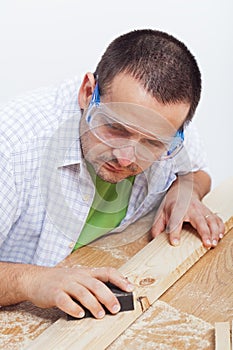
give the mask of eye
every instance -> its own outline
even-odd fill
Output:
[[[110,131],[116,134],[120,134],[118,135],[123,136],[128,137],[130,134],[130,132],[124,128],[121,124],[115,123],[109,123],[107,124],[106,125],[106,126],[109,130]]]
[[[160,149],[164,148],[164,144],[158,140],[149,139],[145,139],[145,141],[143,141],[149,145],[149,146]]]

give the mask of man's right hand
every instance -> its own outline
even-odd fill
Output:
[[[117,313],[120,309],[120,305],[117,299],[107,286],[102,282],[110,282],[125,291],[129,292],[133,290],[133,285],[115,269],[110,267],[92,268],[79,268],[45,267],[28,265],[4,263],[0,263],[0,271],[3,264],[5,266],[9,265],[11,271],[19,268],[22,272],[18,275],[17,282],[19,292],[14,294],[17,295],[16,300],[10,300],[4,302],[4,294],[0,286],[0,305],[5,305],[27,300],[42,308],[49,308],[55,306],[74,317],[81,318],[84,316],[84,311],[72,298],[76,299],[92,313],[97,318],[102,318],[105,314],[102,304],[113,314]],[[8,284],[8,288],[13,285]]]

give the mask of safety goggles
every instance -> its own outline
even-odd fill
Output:
[[[86,121],[92,133],[102,142],[112,148],[121,148],[134,147],[135,157],[148,162],[152,162],[173,157],[176,154],[182,149],[184,137],[183,130],[178,130],[174,135],[166,137],[164,136],[158,135],[160,129],[164,129],[164,124],[161,128],[162,123],[157,125],[156,136],[154,130],[151,131],[151,116],[148,117],[148,109],[141,106],[128,103],[101,103],[98,85],[97,83],[94,90],[90,104],[86,112]],[[157,117],[162,118],[161,116],[155,116]],[[144,123],[144,118],[147,119]]]

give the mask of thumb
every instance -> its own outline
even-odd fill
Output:
[[[165,214],[162,212],[157,216],[153,224],[151,229],[152,237],[157,237],[160,233],[164,231],[166,227]]]
[[[169,223],[166,227],[166,231],[169,235],[169,238],[171,245],[176,246],[178,246],[180,243],[180,238],[183,222],[183,220],[178,223],[177,224],[177,219],[176,221],[172,221],[172,220],[170,217]]]

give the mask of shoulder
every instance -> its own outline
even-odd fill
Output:
[[[4,143],[14,148],[23,143],[28,142],[35,137],[37,137],[54,129],[67,118],[66,117],[72,113],[78,113],[80,110],[78,104],[78,91],[80,83],[77,78],[71,80],[67,80],[56,86],[52,86],[38,89],[13,99],[0,108],[0,134],[1,144]]]

